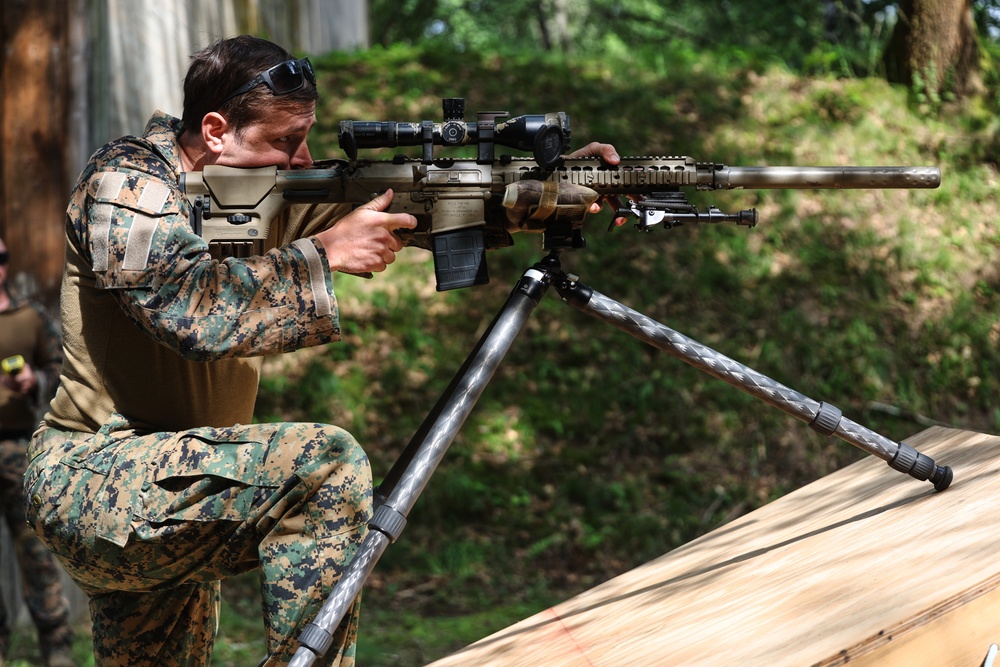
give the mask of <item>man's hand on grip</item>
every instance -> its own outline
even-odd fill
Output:
[[[391,189],[354,210],[331,227],[316,235],[324,247],[331,270],[360,275],[372,272],[381,272],[395,260],[395,255],[404,247],[401,240],[393,231],[399,229],[413,229],[417,223],[416,218],[410,214],[385,212],[392,200],[393,193]]]

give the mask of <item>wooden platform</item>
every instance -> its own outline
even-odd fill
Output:
[[[940,464],[953,467],[955,478],[951,488],[937,494],[931,485],[897,472],[875,457],[869,457],[813,483],[638,568],[482,640],[453,655],[433,663],[433,667],[484,666],[508,667],[785,666],[829,665],[979,667],[993,643],[1000,643],[1000,437],[935,427],[905,441]]]

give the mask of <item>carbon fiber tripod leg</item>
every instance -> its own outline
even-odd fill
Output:
[[[396,540],[405,526],[407,516],[511,346],[549,285],[547,270],[539,265],[527,270],[490,326],[377,490],[375,496],[376,510],[368,525],[369,532],[314,620],[305,627],[298,638],[300,645],[288,667],[310,667],[316,658],[324,655],[331,644],[333,634],[389,543]]]
[[[936,465],[933,460],[906,444],[893,441],[843,416],[839,409],[827,403],[817,402],[698,342],[565,276],[553,282],[553,286],[569,304],[584,312],[616,327],[761,400],[806,423],[815,430],[825,435],[833,435],[886,461],[890,467],[922,481],[929,480],[939,492],[949,487],[953,477],[950,467]]]
[[[897,443],[844,417],[837,407],[815,401],[619,303],[568,277],[560,268],[556,253],[525,272],[512,294],[375,493],[376,510],[369,524],[370,531],[314,621],[306,626],[299,638],[300,645],[288,667],[309,667],[328,650],[334,632],[388,544],[396,540],[405,526],[408,514],[534,308],[551,285],[571,305],[716,377],[803,421],[824,435],[833,435],[888,462],[889,466],[922,481],[929,480],[939,492],[952,482],[952,469],[936,465],[932,460],[904,443]]]

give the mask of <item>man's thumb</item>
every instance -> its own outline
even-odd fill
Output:
[[[391,203],[393,196],[393,192],[391,189],[387,189],[386,191],[380,194],[359,208],[363,208],[376,211],[384,211]]]

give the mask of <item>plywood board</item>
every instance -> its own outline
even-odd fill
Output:
[[[934,426],[906,441],[940,465],[952,466],[956,479],[945,492],[890,469],[885,462],[871,456],[783,497],[661,557],[482,640],[432,666],[579,667],[734,665],[800,666],[807,665],[953,665],[980,666],[991,644],[1000,640],[1000,437]]]

